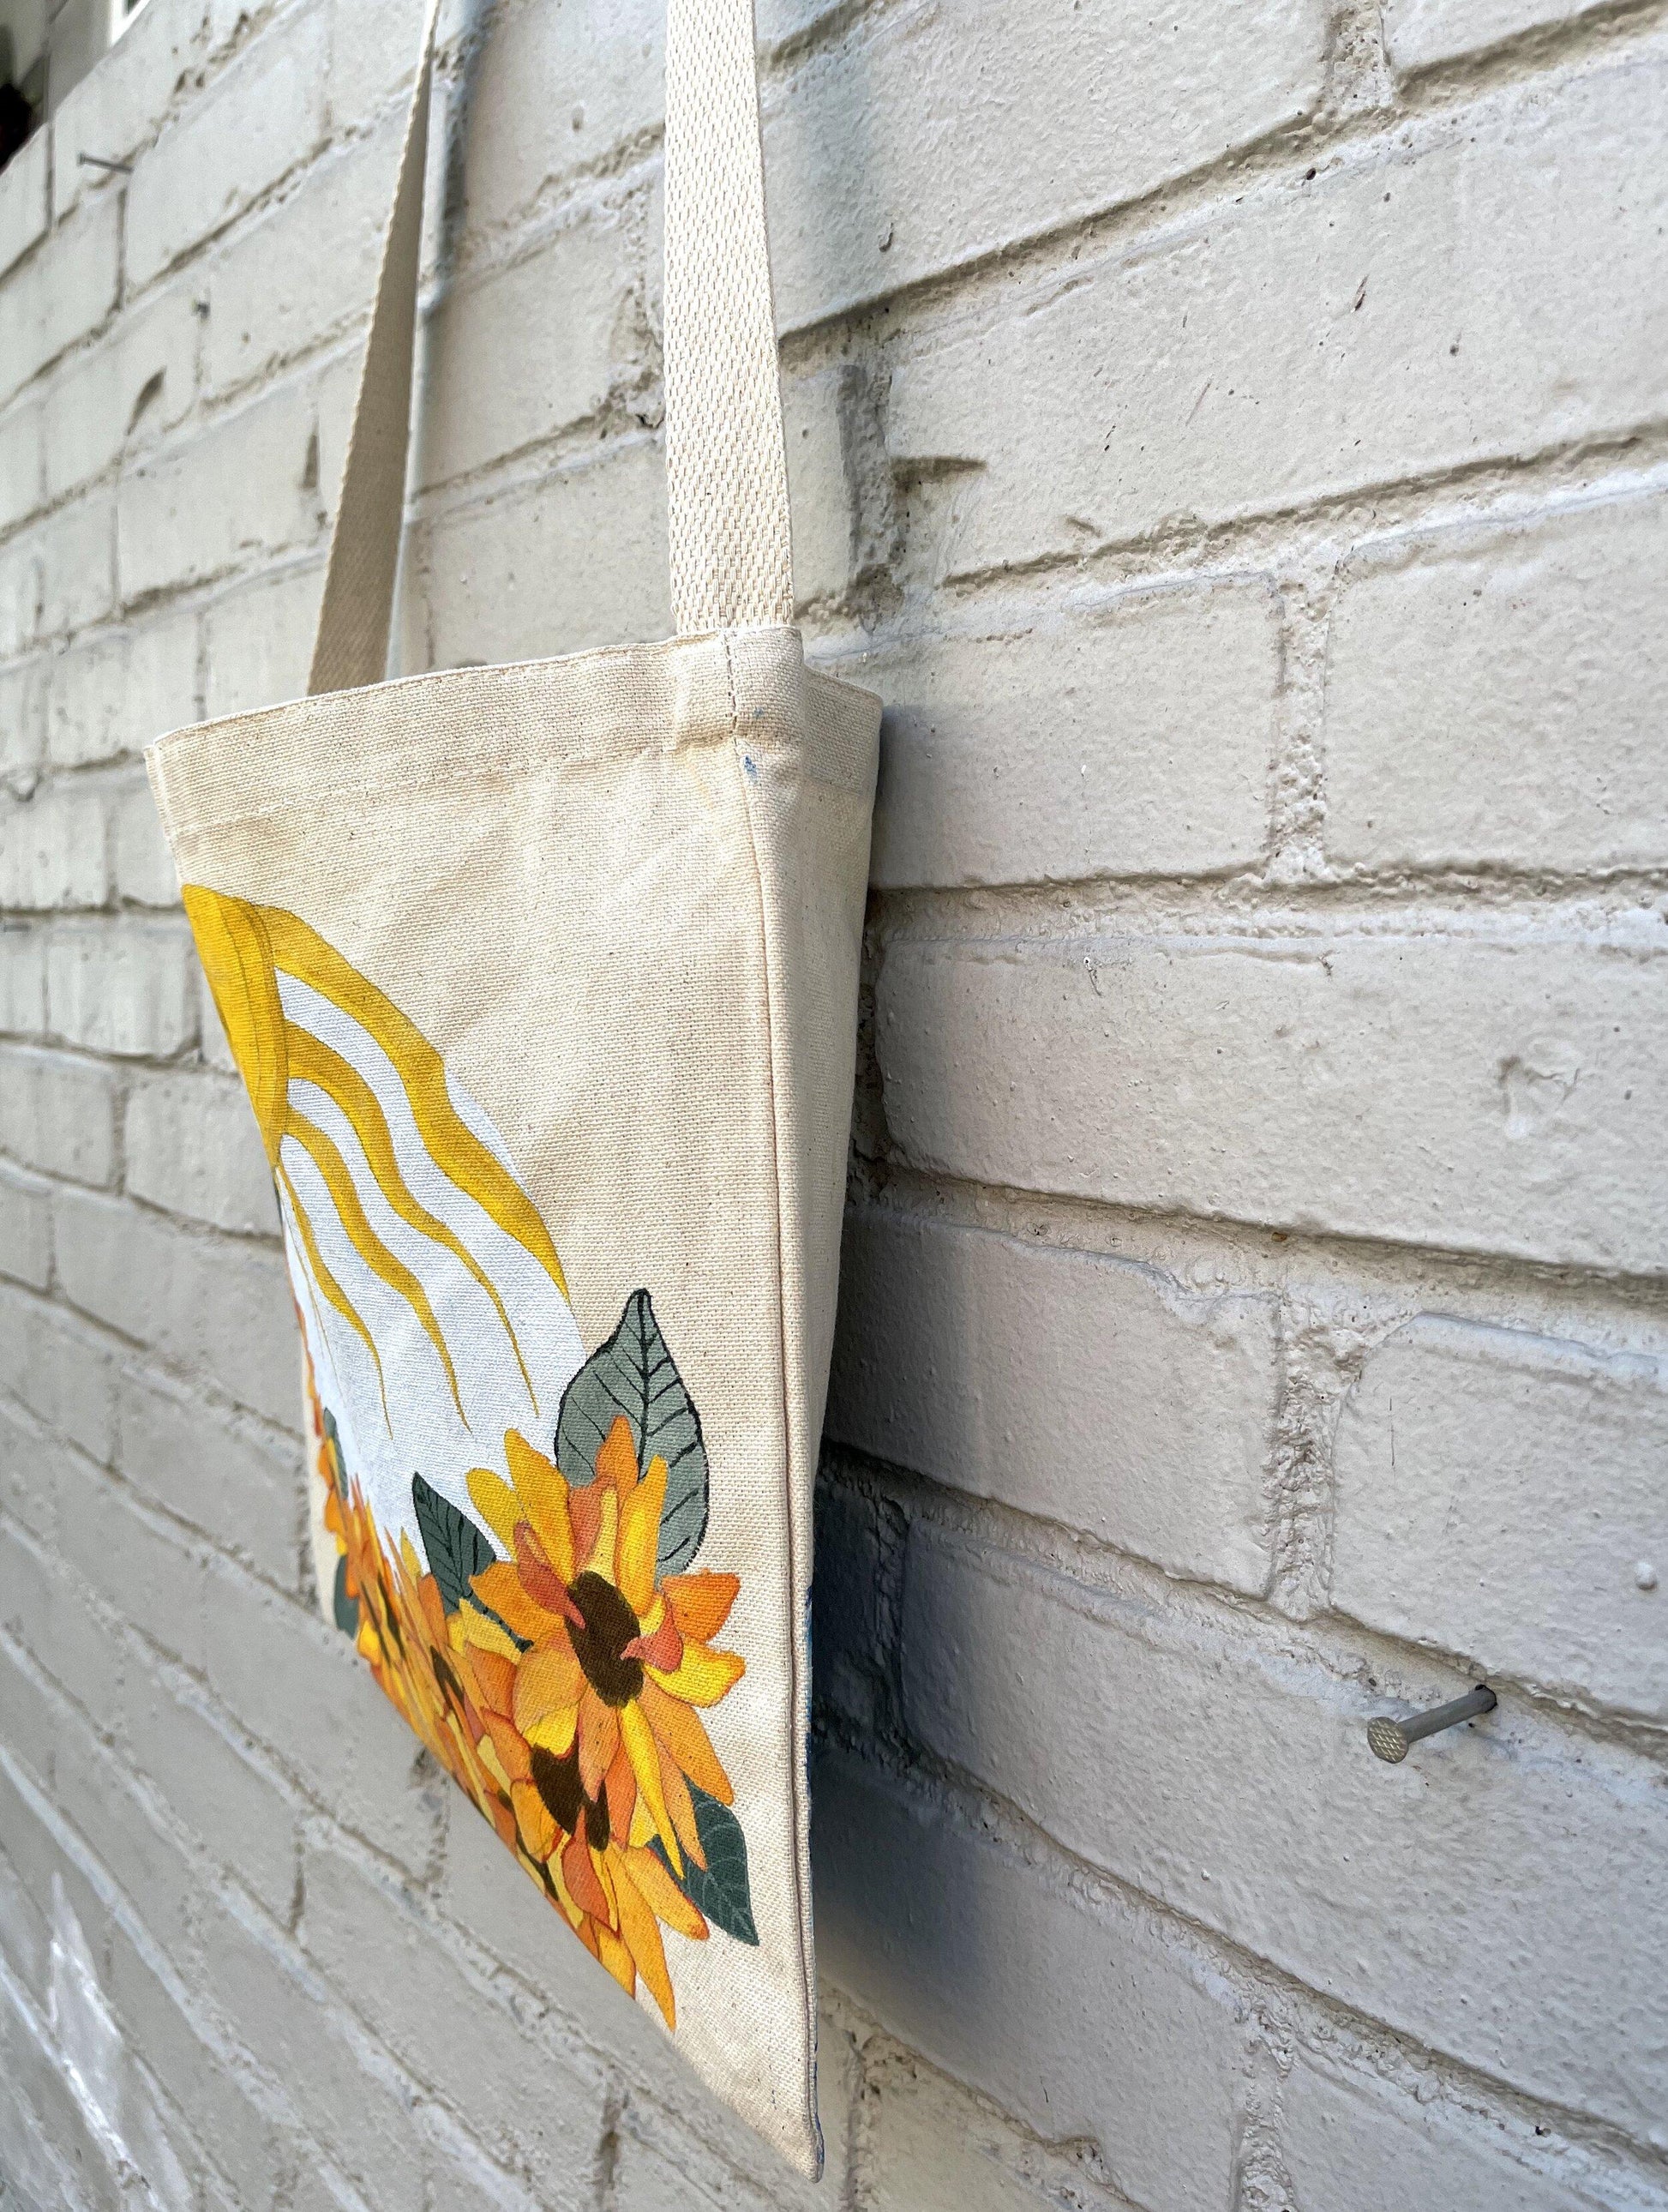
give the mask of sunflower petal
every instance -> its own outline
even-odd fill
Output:
[[[605,1705],[588,1684],[585,1686],[578,1707],[580,1778],[585,1796],[593,1801],[598,1796],[604,1778],[619,1747],[621,1735],[619,1717],[615,1710]]]
[[[605,1924],[595,1924],[595,1936],[600,1961],[614,1977],[628,1996],[634,1996],[636,1978],[634,1964],[628,1948]]]
[[[645,1671],[667,1693],[691,1705],[709,1706],[719,1701],[745,1671],[745,1662],[737,1654],[713,1650],[693,1642],[687,1642],[682,1663],[676,1670],[664,1673],[649,1667]]]
[[[473,1578],[471,1588],[482,1603],[504,1621],[512,1631],[536,1644],[551,1637],[561,1626],[561,1619],[537,1603],[527,1591],[515,1566],[506,1561],[496,1562]]]
[[[511,1798],[521,1838],[530,1855],[540,1862],[548,1860],[555,1846],[561,1832],[537,1790],[530,1782],[518,1782],[512,1785]]]
[[[639,1466],[629,1421],[622,1414],[616,1416],[597,1452],[594,1470],[597,1480],[611,1486],[622,1498],[628,1494],[637,1483]]]
[[[569,1486],[552,1461],[533,1448],[516,1430],[506,1431],[505,1449],[511,1479],[524,1510],[515,1517],[530,1521],[555,1571],[564,1582],[572,1581],[574,1570],[574,1547],[569,1506]]]
[[[521,1650],[502,1626],[472,1604],[464,1604],[450,1619],[450,1633],[455,1639],[472,1650],[496,1656],[513,1666]]]
[[[517,1520],[524,1516],[514,1493],[499,1475],[486,1468],[475,1468],[467,1474],[467,1488],[472,1502],[506,1553],[513,1550],[513,1530]]]
[[[676,1873],[682,1872],[682,1847],[667,1806],[663,1784],[660,1759],[652,1732],[639,1705],[634,1702],[620,1710],[620,1735],[628,1754],[638,1784]]]
[[[630,1876],[659,1919],[691,1940],[706,1940],[709,1932],[707,1923],[696,1906],[675,1883],[661,1859],[651,1850],[628,1846],[624,1853]]]
[[[517,1728],[526,1736],[547,1715],[578,1707],[585,1678],[566,1635],[558,1635],[525,1656],[516,1672],[511,1711]]]
[[[669,2029],[676,2027],[675,2002],[658,1923],[653,1910],[636,1886],[622,1859],[616,1858],[616,1892],[621,1934],[646,1984],[659,2007]]]
[[[667,1577],[661,1587],[679,1631],[685,1638],[705,1643],[721,1630],[740,1589],[739,1577],[731,1573],[701,1572]]]
[[[640,1618],[648,1609],[654,1595],[658,1533],[668,1477],[666,1461],[658,1455],[652,1459],[640,1482],[625,1494],[621,1510],[618,1549],[618,1586],[628,1604]]]
[[[645,1715],[660,1743],[690,1781],[726,1806],[733,1803],[733,1789],[699,1716],[691,1707],[667,1695],[652,1681],[646,1681],[640,1697]]]

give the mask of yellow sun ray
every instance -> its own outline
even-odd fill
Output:
[[[345,1234],[367,1267],[405,1300],[412,1309],[441,1360],[460,1420],[468,1427],[452,1358],[422,1283],[380,1239],[367,1217],[343,1155],[331,1137],[307,1117],[291,1109],[286,1132],[309,1153],[325,1182]]]
[[[280,1162],[275,1171],[288,1202],[308,1264],[327,1301],[343,1316],[366,1345],[376,1369],[385,1419],[392,1432],[386,1400],[385,1382],[378,1350],[367,1328],[322,1258],[309,1220],[288,1173]]]
[[[459,1117],[452,1102],[441,1056],[410,1020],[315,932],[293,915],[274,908],[259,910],[277,969],[307,984],[364,1028],[384,1050],[401,1079],[426,1148],[452,1182],[477,1201],[504,1232],[528,1251],[566,1297],[566,1279],[546,1226],[525,1193],[499,1159]]]
[[[286,1037],[289,1080],[310,1082],[333,1099],[355,1132],[379,1187],[391,1209],[415,1231],[453,1253],[489,1297],[511,1343],[531,1400],[537,1409],[537,1401],[515,1333],[500,1297],[480,1263],[452,1230],[421,1204],[404,1182],[384,1111],[371,1086],[349,1060],[309,1031],[292,1025]]]

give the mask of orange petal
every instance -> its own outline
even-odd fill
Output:
[[[662,1779],[662,1763],[653,1734],[639,1705],[634,1702],[622,1708],[619,1715],[621,1740],[629,1757],[639,1785],[676,1871],[681,1873],[682,1863],[678,1836],[669,1814]]]
[[[472,1503],[506,1553],[513,1548],[513,1532],[516,1520],[524,1516],[525,1509],[519,1506],[514,1493],[498,1474],[486,1468],[470,1469],[466,1479],[468,1492]]]
[[[511,1711],[514,1681],[519,1670],[515,1662],[497,1652],[470,1644],[459,1656],[460,1669],[466,1667],[473,1678],[477,1703],[498,1713],[507,1714]]]
[[[636,1976],[631,1954],[622,1941],[604,1925],[596,1925],[595,1929],[597,1955],[629,1996],[634,1996]]]
[[[622,1492],[619,1534],[617,1587],[639,1618],[647,1610],[654,1594],[658,1532],[668,1476],[666,1462],[658,1455],[652,1460],[640,1482]],[[615,1424],[616,1431],[625,1425],[622,1418]]]
[[[706,1919],[673,1881],[661,1859],[650,1850],[628,1846],[624,1852],[630,1877],[659,1918],[691,1940],[706,1940],[709,1932]]]
[[[682,1662],[684,1642],[670,1617],[667,1615],[654,1632],[634,1638],[622,1647],[622,1656],[638,1658],[646,1664],[664,1672],[674,1672]]]
[[[565,1882],[576,1904],[605,1925],[610,1921],[610,1900],[598,1879],[588,1845],[582,1837],[574,1837],[562,1849],[560,1855]]]
[[[621,1934],[644,1981],[658,2003],[669,2028],[676,2028],[675,2001],[654,1911],[636,1887],[622,1860],[616,1857],[616,1891]]]
[[[739,1578],[731,1573],[702,1572],[667,1577],[661,1586],[680,1632],[687,1638],[705,1643],[719,1632],[728,1616],[739,1589]]]
[[[692,1641],[686,1643],[682,1664],[674,1671],[664,1673],[652,1668],[648,1670],[652,1679],[670,1695],[691,1705],[709,1706],[719,1701],[745,1671],[745,1662],[737,1654],[714,1650]]]
[[[512,1711],[516,1725],[525,1735],[534,1724],[555,1710],[577,1705],[585,1680],[567,1638],[561,1633],[525,1656],[516,1672]]]
[[[561,1832],[539,1793],[531,1783],[519,1782],[512,1786],[512,1801],[520,1836],[531,1856],[542,1862],[549,1857]]]
[[[526,1781],[531,1773],[529,1748],[525,1739],[509,1723],[490,1711],[482,1715],[489,1740],[497,1752],[506,1772],[512,1783]]]
[[[684,1856],[705,1871],[708,1866],[700,1838],[686,1778],[664,1747],[659,1751],[660,1778],[666,1805]],[[675,1870],[682,1872],[676,1854],[670,1854]]]
[[[597,1797],[604,1777],[620,1747],[620,1722],[614,1709],[604,1704],[592,1687],[586,1683],[579,1704],[579,1729],[580,1779],[585,1796],[594,1801]]]
[[[573,1556],[576,1561],[589,1559],[594,1551],[601,1512],[602,1486],[593,1483],[591,1486],[572,1490],[569,1498],[569,1510],[573,1534]]]
[[[559,1626],[559,1618],[537,1603],[525,1588],[516,1567],[506,1562],[496,1562],[473,1578],[471,1586],[476,1595],[516,1633],[537,1644],[552,1635]]]
[[[733,1802],[733,1790],[727,1774],[713,1747],[703,1723],[693,1709],[668,1696],[652,1681],[646,1681],[640,1697],[643,1711],[663,1749],[669,1753],[687,1777],[706,1792],[727,1806]]]
[[[436,1581],[433,1576],[424,1576],[418,1585],[418,1597],[423,1620],[432,1641],[444,1647],[448,1639],[446,1611]]]
[[[638,1788],[630,1758],[622,1742],[606,1775],[604,1784],[610,1834],[617,1839],[628,1838],[636,1808]]]
[[[622,1415],[616,1416],[597,1453],[595,1468],[597,1481],[612,1485],[622,1498],[629,1493],[638,1481],[638,1462],[629,1421]]]
[[[517,1523],[513,1534],[516,1566],[525,1589],[537,1604],[578,1626],[583,1619],[568,1592],[565,1583],[556,1575],[531,1525],[525,1520]]]
[[[511,1479],[521,1503],[524,1516],[531,1522],[555,1571],[565,1583],[572,1580],[574,1570],[574,1550],[570,1516],[568,1485],[552,1461],[534,1449],[517,1431],[506,1432],[505,1450]]]

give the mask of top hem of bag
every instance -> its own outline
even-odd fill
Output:
[[[178,805],[179,791],[167,788],[182,771],[190,779],[192,757],[203,749],[212,759],[215,749],[234,732],[248,732],[305,708],[341,708],[346,703],[389,699],[403,691],[468,685],[494,679],[533,678],[544,672],[596,667],[686,648],[719,645],[730,668],[734,646],[743,641],[792,640],[798,652],[803,678],[816,692],[871,713],[877,730],[883,703],[876,694],[803,661],[803,636],[796,625],[742,626],[653,641],[633,641],[513,662],[468,664],[386,679],[383,683],[301,696],[183,726],[155,741],[144,753],[155,793],[170,835],[196,834],[296,805],[367,787],[363,776],[341,775],[287,796],[208,815]],[[446,781],[475,774],[480,765],[454,753]],[[713,732],[715,741],[734,733]]]
[[[246,708],[180,726],[143,748],[146,759],[157,758],[185,741],[293,710],[298,706],[386,695],[408,688],[499,675],[517,675],[567,665],[624,659],[644,653],[745,637],[791,636],[804,640],[798,625],[752,625],[581,649],[567,654],[536,656],[506,662],[470,662],[387,678],[377,683],[312,694],[300,694],[255,708]],[[871,703],[878,712],[884,705],[878,694],[806,662],[804,673],[814,684]]]

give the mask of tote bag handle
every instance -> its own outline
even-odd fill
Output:
[[[766,226],[752,0],[669,0],[666,36],[664,395],[672,607],[677,635],[792,623],[793,603],[789,514],[775,328]],[[342,482],[308,687],[311,695],[380,682],[385,673],[407,470],[429,111],[439,0],[428,0],[418,73],[411,98]]]

